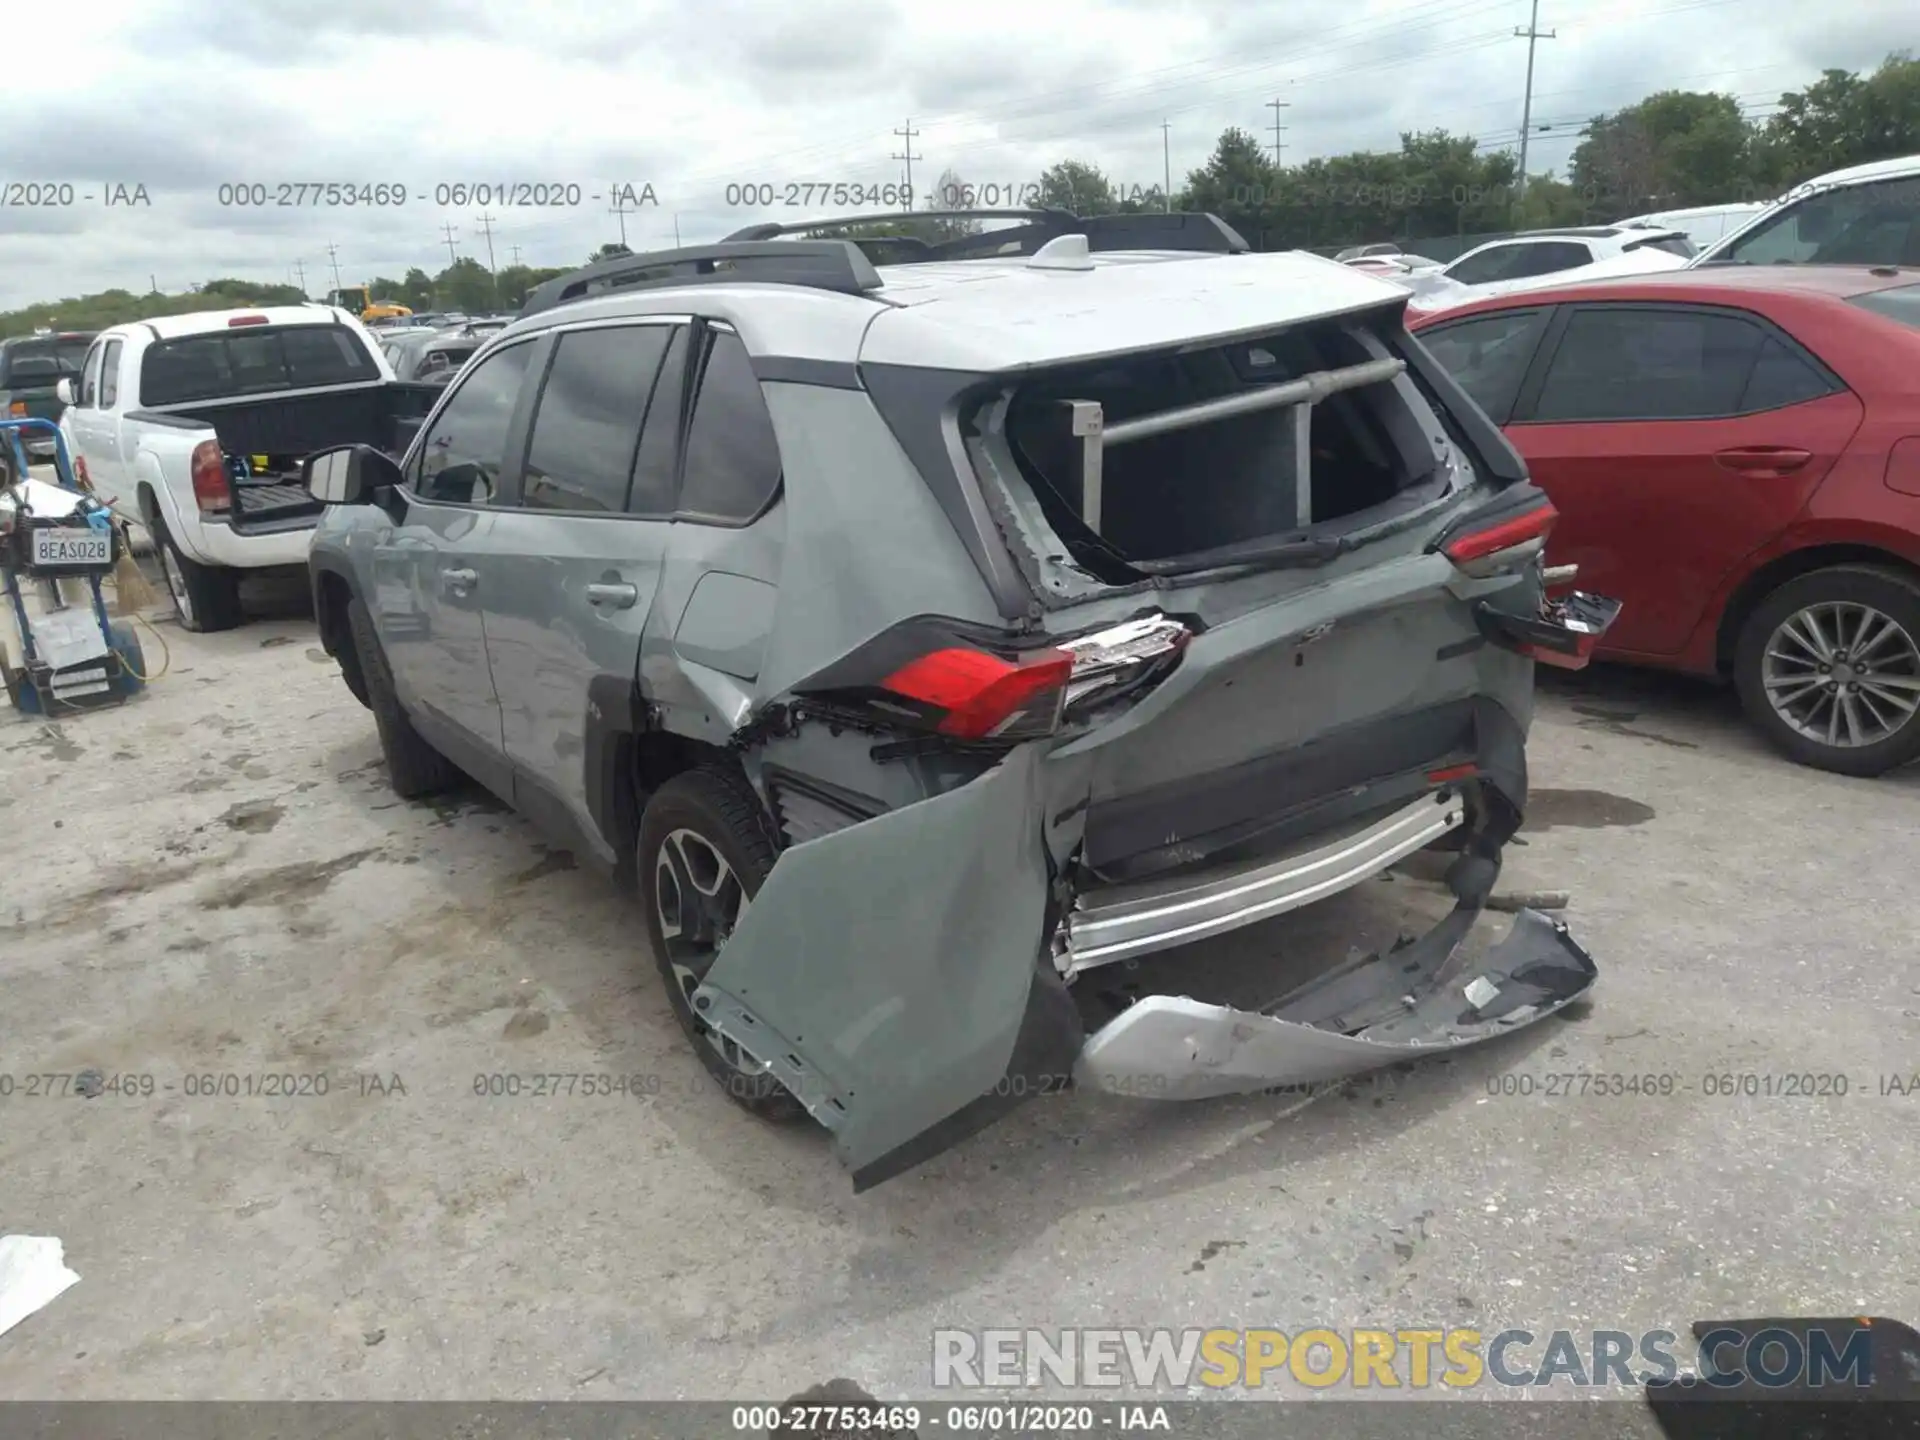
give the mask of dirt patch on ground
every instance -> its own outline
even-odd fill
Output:
[[[252,905],[295,904],[312,899],[327,889],[334,879],[379,852],[376,848],[366,848],[325,861],[299,862],[254,873],[240,878],[233,885],[203,896],[199,902],[201,909],[220,910]]]

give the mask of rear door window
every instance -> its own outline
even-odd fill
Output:
[[[1463,284],[1475,284],[1488,283],[1508,277],[1510,269],[1522,260],[1520,252],[1528,247],[1517,243],[1490,248],[1462,258],[1444,271],[1447,277]]]
[[[1543,309],[1524,309],[1479,316],[1421,332],[1418,338],[1497,425],[1508,420],[1550,311]]]
[[[1543,422],[1687,419],[1733,416],[1811,396],[1804,392],[1817,381],[1819,394],[1830,388],[1819,374],[1799,375],[1794,368],[1811,369],[1756,321],[1707,308],[1588,305],[1575,308],[1551,360],[1529,420]],[[1766,352],[1770,341],[1779,351]]]
[[[770,414],[744,344],[730,331],[712,329],[688,431],[679,512],[686,519],[733,525],[748,524],[770,502],[781,478],[781,461]]]
[[[625,510],[648,397],[672,334],[671,326],[657,325],[589,329],[561,335],[538,400],[525,472],[522,503],[527,508],[582,512],[620,513]]]

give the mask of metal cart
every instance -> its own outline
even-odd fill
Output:
[[[53,718],[75,711],[122,703],[144,687],[146,672],[141,648],[131,623],[109,618],[100,586],[119,560],[122,535],[109,508],[75,482],[64,437],[54,422],[41,418],[0,420],[0,590],[4,590],[4,618],[12,628],[0,623],[0,677],[17,712]],[[24,433],[37,430],[52,433],[56,483],[32,478]],[[26,591],[37,590],[37,603],[30,611]]]

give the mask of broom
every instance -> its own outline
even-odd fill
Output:
[[[147,609],[161,605],[167,602],[145,577],[133,555],[129,522],[115,512],[112,522],[119,532],[119,555],[112,572],[114,599],[111,612],[117,616],[137,616]]]

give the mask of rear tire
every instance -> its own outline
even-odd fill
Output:
[[[183,628],[193,633],[208,633],[234,629],[245,619],[238,596],[238,573],[228,568],[203,565],[182,553],[172,538],[164,521],[155,513],[149,525],[160,560],[164,583],[174,604],[176,616]]]
[[[1870,779],[1920,758],[1920,582],[1898,571],[1868,566],[1838,566],[1805,574],[1782,585],[1765,598],[1744,623],[1736,650],[1734,676],[1745,712],[1772,744],[1797,762],[1834,773]],[[1857,743],[1847,743],[1846,708],[1855,716]],[[1842,711],[1832,742],[1825,738],[1836,707]],[[1819,647],[1830,647],[1832,661],[1823,672]]]
[[[402,798],[413,799],[446,790],[459,782],[463,773],[418,734],[398,699],[390,670],[365,603],[356,597],[348,603],[349,630],[378,730],[392,790]]]
[[[753,792],[743,781],[716,769],[688,771],[666,782],[648,800],[641,819],[636,860],[650,946],[676,1017],[709,1075],[740,1107],[773,1124],[792,1124],[808,1117],[804,1105],[771,1075],[751,1071],[751,1058],[701,1023],[691,1004],[692,993],[715,961],[734,920],[761,887],[776,858],[772,830]],[[709,947],[712,914],[703,902],[718,899],[703,888],[709,878],[720,893],[730,889],[727,876],[738,888],[730,918],[722,920],[717,942]],[[673,916],[674,937],[667,936],[667,916]]]

